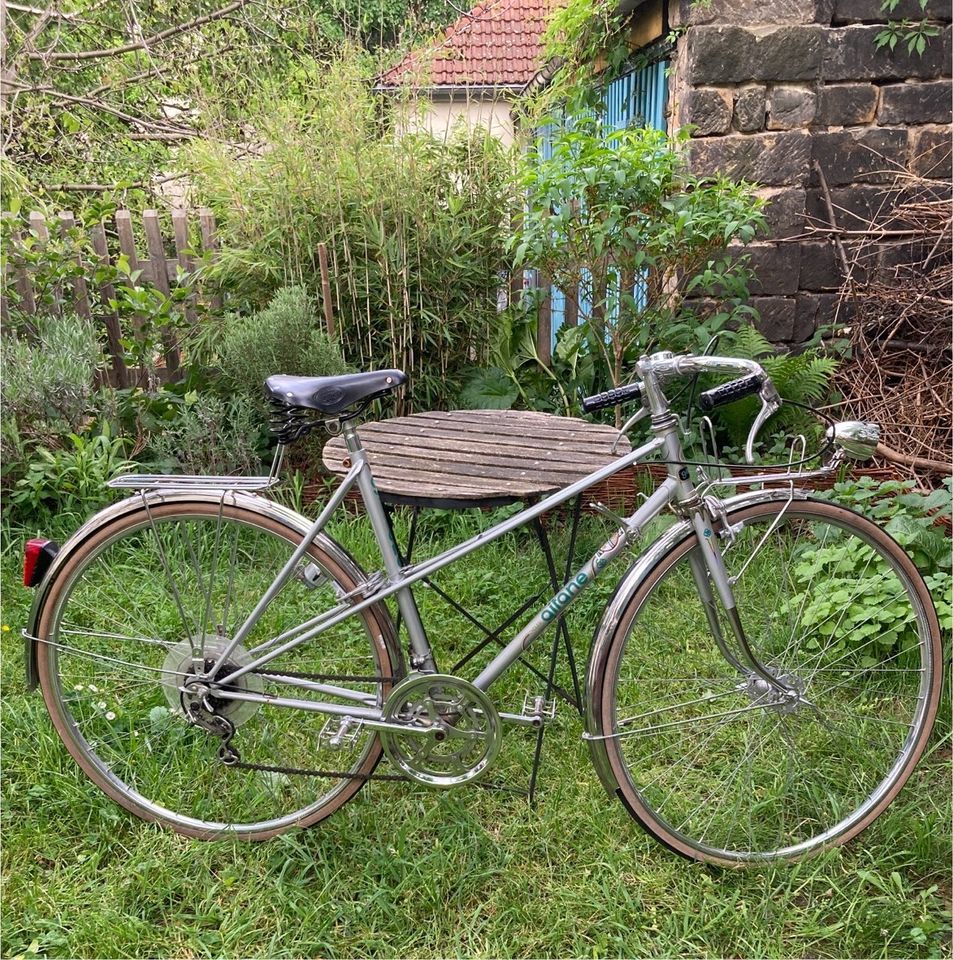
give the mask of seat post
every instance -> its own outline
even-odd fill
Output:
[[[342,433],[353,464],[361,466],[357,482],[366,511],[376,538],[388,579],[395,583],[402,575],[400,557],[393,539],[392,530],[386,514],[358,433],[352,421],[346,420],[341,424]],[[409,636],[412,654],[411,661],[414,668],[432,671],[436,669],[432,651],[423,626],[415,599],[410,587],[404,587],[396,592],[398,606]]]
[[[351,420],[344,420],[341,424],[341,432],[348,450],[353,456],[358,455],[363,456],[363,446],[356,428]]]

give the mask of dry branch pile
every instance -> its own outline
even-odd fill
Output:
[[[842,366],[835,385],[845,399],[840,417],[878,421],[883,431],[880,453],[898,473],[930,486],[953,471],[953,360],[951,353],[953,300],[953,216],[948,185],[905,173],[888,193],[901,200],[870,220],[862,230],[834,230],[846,278],[840,294],[840,316],[845,319],[853,347],[851,359]]]

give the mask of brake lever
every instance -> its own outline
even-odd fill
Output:
[[[626,436],[629,430],[649,413],[648,407],[643,406],[632,416],[627,420],[619,430],[611,448],[611,455],[615,456],[619,444]]]
[[[761,408],[750,429],[745,446],[745,458],[748,465],[753,464],[754,460],[753,447],[762,426],[781,407],[781,399],[772,381],[766,378],[759,392],[761,403]]]

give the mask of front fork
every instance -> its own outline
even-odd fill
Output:
[[[723,656],[747,679],[752,672],[773,688],[789,695],[793,689],[772,675],[754,654],[747,639],[737,608],[729,576],[719,549],[708,506],[698,495],[686,465],[681,443],[678,419],[673,415],[651,368],[640,363],[639,367],[645,399],[652,416],[652,432],[663,440],[665,456],[669,464],[669,476],[675,481],[680,505],[688,514],[700,546],[696,556],[690,555],[691,570],[714,638]],[[727,619],[747,666],[731,653],[722,632],[715,599],[716,594],[720,600]]]
[[[702,502],[691,514],[691,520],[700,548],[689,555],[690,568],[714,639],[722,655],[744,676],[749,676],[752,672],[775,689],[787,694],[794,692],[793,688],[769,672],[753,651],[744,630],[737,607],[729,576],[719,547],[707,506]],[[741,662],[730,650],[723,634],[716,601],[716,593],[738,646],[747,665]]]

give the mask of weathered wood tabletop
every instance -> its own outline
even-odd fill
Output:
[[[538,412],[503,410],[460,410],[447,412],[432,412],[362,424],[358,429],[383,500],[396,504],[457,508],[495,506],[523,500],[534,500],[556,491],[600,468],[631,449],[623,437],[614,455],[611,449],[618,433],[612,427]],[[329,470],[342,475],[347,472],[348,456],[342,437],[335,437],[324,448],[323,461]]]

